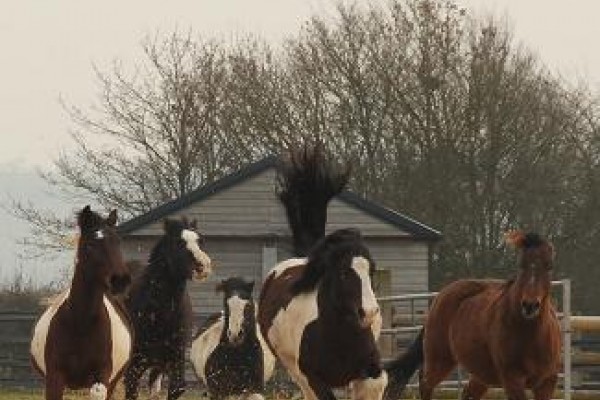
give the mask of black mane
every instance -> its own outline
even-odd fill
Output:
[[[321,279],[328,272],[336,272],[351,265],[351,258],[361,256],[373,263],[369,250],[364,244],[362,236],[358,230],[350,228],[348,229],[340,229],[330,234],[318,242],[312,250],[308,257],[306,268],[299,280],[295,282],[292,288],[294,294],[297,294],[313,290]]]
[[[340,193],[347,184],[349,177],[349,168],[336,165],[325,155],[321,144],[291,150],[288,159],[280,164],[278,171],[278,196],[286,210],[288,222],[293,235],[294,252],[296,256],[306,256],[318,240],[324,237],[327,217],[327,206],[332,197]]]
[[[523,248],[527,249],[531,248],[535,248],[540,246],[546,242],[542,237],[542,236],[537,233],[530,232],[525,235],[522,244]]]

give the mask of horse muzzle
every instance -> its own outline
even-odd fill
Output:
[[[128,288],[131,283],[131,278],[130,274],[124,274],[120,275],[115,275],[111,276],[109,283],[110,290],[112,294],[119,294],[124,292]]]
[[[521,304],[521,312],[524,318],[529,320],[534,319],[540,314],[541,306],[541,302],[537,300],[533,301],[522,301]]]
[[[195,264],[192,273],[192,280],[197,281],[203,281],[208,278],[212,271],[212,266],[211,264],[207,265],[201,264]]]

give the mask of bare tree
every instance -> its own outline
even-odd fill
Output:
[[[441,0],[392,1],[387,7],[340,5],[334,18],[314,17],[280,49],[274,50],[260,40],[246,39],[232,44],[199,40],[177,33],[144,41],[144,62],[129,74],[117,64],[111,72],[98,72],[101,94],[96,108],[67,107],[78,129],[73,135],[77,151],[59,156],[56,173],[45,177],[72,194],[87,196],[108,207],[116,207],[134,216],[213,180],[247,162],[302,141],[320,140],[330,152],[353,166],[351,186],[361,194],[409,214],[443,231],[445,239],[437,247],[430,274],[433,287],[460,276],[506,275],[506,266],[512,264],[501,243],[503,231],[517,226],[551,235],[559,248],[560,273],[579,274],[578,264],[590,266],[598,255],[595,244],[599,237],[600,138],[598,103],[585,83],[575,89],[548,71],[537,57],[515,42],[506,25],[492,18],[475,20],[451,1]]]

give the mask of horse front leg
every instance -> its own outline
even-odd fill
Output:
[[[51,373],[46,376],[45,383],[45,400],[62,400],[65,386],[64,381],[61,375],[57,373],[53,374]]]
[[[381,400],[388,382],[386,371],[381,371],[378,377],[374,378],[367,378],[353,381],[351,384],[351,400]]]
[[[125,397],[126,400],[136,400],[138,396],[139,381],[145,370],[145,367],[140,357],[134,357],[128,366],[126,370],[124,375]]]
[[[548,400],[552,399],[556,386],[558,378],[557,375],[555,375],[543,381],[537,386],[533,388],[534,400]]]
[[[185,391],[186,386],[185,379],[185,362],[182,354],[181,358],[176,361],[173,366],[168,372],[169,379],[167,400],[175,400],[179,398]]]
[[[487,391],[489,387],[484,383],[475,378],[476,377],[471,376],[467,384],[464,388],[461,398],[461,400],[480,400]]]
[[[505,376],[503,379],[503,386],[508,400],[526,400],[525,383],[524,373],[523,375],[517,375]]]

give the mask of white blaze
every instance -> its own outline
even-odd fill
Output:
[[[369,272],[369,261],[363,257],[354,257],[352,261],[352,267],[359,277],[361,281],[362,303],[362,307],[366,315],[367,316],[374,317],[379,311],[379,306],[372,288]]]
[[[227,335],[230,342],[232,342],[238,338],[241,332],[244,320],[244,310],[247,304],[248,304],[248,300],[242,299],[236,295],[227,299],[227,302],[229,310],[229,321]]]
[[[186,242],[186,247],[193,255],[195,259],[198,264],[202,265],[203,269],[203,274],[205,278],[211,271],[211,260],[209,256],[199,248],[198,241],[199,237],[197,233],[190,230],[184,229],[181,234],[181,238]]]

